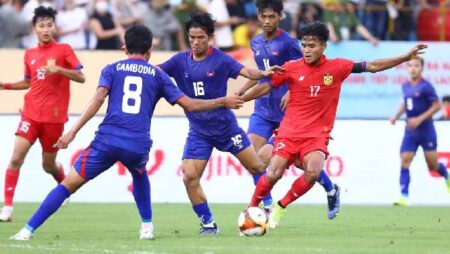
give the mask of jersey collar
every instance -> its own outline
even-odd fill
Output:
[[[265,35],[264,37],[264,33],[262,33],[262,37],[264,41],[271,41],[274,40],[281,35],[284,31],[283,29],[278,29],[275,35],[272,39],[268,40],[266,40]]]
[[[41,48],[49,48],[56,44],[56,42],[57,41],[53,40],[52,41],[46,44],[44,43],[38,43],[38,47]]]
[[[211,56],[213,53],[214,48],[210,46],[208,52],[207,56]],[[193,52],[191,49],[189,52],[189,56],[193,59]]]

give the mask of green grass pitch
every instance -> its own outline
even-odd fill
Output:
[[[140,224],[137,210],[133,204],[90,204],[72,203],[60,210],[37,231],[31,241],[21,242],[8,240],[9,236],[17,232],[26,222],[38,206],[38,204],[16,204],[13,223],[0,223],[0,254],[19,253],[132,253],[136,254],[193,253],[209,254],[224,253],[333,253],[450,253],[450,207],[417,207],[343,206],[340,214],[335,220],[329,221],[326,217],[326,206],[293,205],[289,207],[287,216],[283,219],[280,228],[270,231],[264,237],[252,238],[238,236],[237,217],[245,205],[211,205],[212,209],[221,231],[221,235],[203,237],[198,234],[199,223],[189,204],[153,204],[155,230],[155,241],[140,241],[138,231]]]

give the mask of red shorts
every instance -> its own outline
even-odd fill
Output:
[[[35,121],[22,115],[19,125],[15,134],[22,137],[26,138],[32,145],[39,138],[43,151],[47,153],[53,153],[59,150],[58,148],[53,146],[57,141],[59,137],[63,134],[64,128],[64,123],[43,123]]]
[[[295,160],[298,155],[299,164],[302,165],[303,157],[307,154],[314,151],[320,151],[324,153],[325,159],[328,157],[329,153],[327,149],[327,146],[329,142],[329,137],[316,137],[294,138],[296,139],[288,138],[280,138],[276,137],[274,143],[273,155],[278,155],[288,160],[288,166],[290,166]]]

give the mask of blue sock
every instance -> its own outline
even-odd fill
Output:
[[[408,168],[401,168],[400,175],[400,184],[401,192],[402,196],[407,197],[408,197],[409,193],[410,174],[410,173]]]
[[[318,178],[317,181],[320,185],[322,185],[326,192],[328,192],[332,191],[334,187],[332,182],[331,180],[324,170],[322,169]]]
[[[449,175],[448,177],[448,172],[444,164],[443,163],[439,163],[438,172],[438,173],[446,179],[448,179]]]
[[[272,205],[273,201],[271,194],[272,193],[270,193],[266,195],[263,200],[264,206],[268,206]],[[256,174],[252,175],[254,184],[257,185],[258,182],[260,177],[264,175],[266,172],[266,170],[263,171],[263,172]]]
[[[146,170],[142,175],[133,176],[133,190],[132,192],[138,209],[142,220],[142,222],[152,222],[151,196],[150,183]]]
[[[66,187],[60,184],[49,193],[38,209],[27,223],[26,228],[33,232],[45,222],[53,213],[57,211],[62,204],[66,198],[70,196],[70,194]]]
[[[206,202],[195,205],[193,205],[193,209],[197,215],[200,220],[201,220],[202,224],[209,224],[213,222],[214,222],[214,220],[210,210],[207,202]]]

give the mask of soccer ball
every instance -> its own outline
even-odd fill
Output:
[[[268,217],[265,211],[258,207],[250,207],[241,212],[238,219],[238,224],[240,235],[249,236],[261,236],[265,234],[267,230],[268,222]]]

